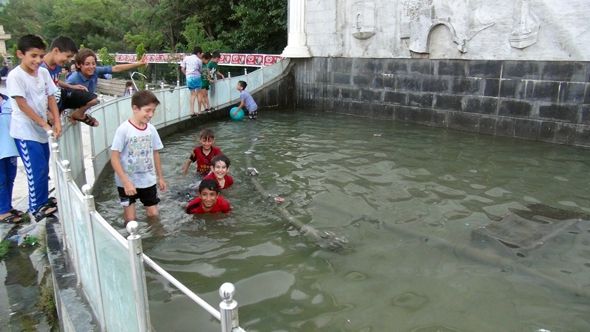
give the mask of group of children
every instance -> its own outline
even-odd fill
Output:
[[[136,212],[135,203],[139,199],[146,209],[147,217],[153,217],[158,215],[158,190],[166,190],[167,185],[163,178],[159,152],[163,147],[161,140],[154,126],[149,123],[159,102],[157,98],[150,91],[138,91],[132,97],[132,105],[133,113],[132,117],[118,128],[115,134],[111,148],[111,164],[115,173],[115,178],[121,205],[123,206],[125,223],[136,219]],[[234,181],[228,173],[230,165],[230,161],[215,144],[215,137],[212,129],[203,129],[199,136],[200,145],[196,146],[182,166],[182,173],[186,176],[192,163],[196,163],[196,175],[202,178],[198,188],[198,196],[190,201],[185,208],[186,213],[192,214],[215,213],[219,212],[226,213],[232,209],[229,203],[220,193],[221,190],[231,187]]]
[[[16,176],[16,161],[15,150],[22,160],[28,180],[29,211],[38,221],[57,212],[57,201],[49,196],[48,184],[49,178],[49,149],[47,132],[52,130],[54,139],[60,138],[62,127],[60,115],[66,109],[74,110],[69,115],[72,121],[78,121],[94,127],[99,125],[98,121],[85,112],[91,107],[99,103],[95,93],[98,75],[123,71],[145,65],[144,61],[113,66],[97,66],[97,55],[90,49],[78,49],[74,41],[67,37],[60,36],[52,41],[49,52],[45,52],[47,46],[41,37],[31,34],[20,37],[17,43],[17,56],[21,63],[8,73],[6,81],[6,96],[2,95],[1,113],[2,120],[2,134],[8,137],[0,142],[2,152],[0,164],[2,168],[0,175],[0,222],[9,223],[23,222],[26,218],[23,212],[15,210],[11,205],[13,184]],[[64,80],[59,76],[63,76],[61,68],[74,57],[77,70]]]
[[[78,50],[74,42],[68,37],[58,37],[52,42],[50,51],[46,53],[46,44],[38,35],[25,35],[17,41],[17,56],[21,63],[9,73],[7,79],[7,96],[0,95],[1,134],[10,138],[2,140],[0,147],[0,222],[11,223],[22,222],[26,217],[24,213],[13,209],[11,203],[12,189],[16,173],[16,154],[22,158],[28,178],[29,196],[29,210],[37,221],[57,212],[57,201],[49,196],[48,187],[49,173],[49,149],[47,132],[51,130],[54,138],[58,139],[61,134],[60,113],[66,109],[74,109],[70,118],[97,127],[99,122],[85,111],[99,102],[95,93],[98,75],[127,70],[146,64],[142,62],[112,66],[96,66],[96,54],[88,49]],[[115,173],[115,179],[126,222],[136,219],[135,201],[139,199],[146,208],[148,216],[157,216],[159,200],[157,190],[166,190],[167,184],[163,177],[159,153],[163,145],[156,129],[150,122],[160,102],[151,91],[137,91],[132,95],[131,102],[133,113],[129,120],[121,124],[115,134],[111,148],[111,163]],[[196,173],[202,177],[198,196],[186,205],[186,213],[193,214],[231,211],[231,206],[218,192],[233,185],[233,179],[228,173],[230,161],[214,143],[216,138],[210,129],[201,130],[199,139],[201,144],[194,149],[182,168],[183,174],[187,173],[191,163],[196,162]],[[240,91],[240,108],[245,107],[251,116],[256,117],[257,106],[250,94],[245,91],[247,84],[241,80],[236,88]],[[77,70],[64,81],[60,77],[62,66],[75,55]],[[204,79],[196,83],[187,79],[191,93],[203,85]],[[183,62],[183,68],[195,68],[201,60],[197,57],[199,61]],[[194,55],[198,54],[206,64],[210,57],[197,49]],[[217,75],[216,66],[211,66],[208,72]],[[214,52],[213,57],[218,58],[219,54]],[[12,115],[11,119],[4,116]]]
[[[209,96],[210,82],[215,82],[218,78],[225,79],[224,75],[218,70],[218,64],[221,52],[215,51],[211,53],[207,52],[203,53],[201,47],[196,46],[191,54],[183,58],[180,66],[182,71],[186,77],[187,86],[190,92],[189,105],[191,116],[197,116],[202,113],[206,113],[212,111],[209,101]],[[198,109],[195,113],[194,104],[196,99],[198,102]],[[204,106],[203,112],[201,111]]]

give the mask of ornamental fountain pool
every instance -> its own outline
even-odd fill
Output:
[[[161,194],[161,219],[148,221],[141,211],[144,251],[179,280],[210,303],[219,303],[218,286],[226,280],[236,285],[241,327],[252,331],[590,331],[590,267],[590,156],[585,149],[472,134],[434,128],[329,114],[331,113],[285,112],[263,112],[257,121],[207,123],[195,129],[165,137],[162,158],[170,191]],[[237,183],[224,194],[234,206],[232,214],[195,217],[184,214],[182,207],[194,191],[195,178],[181,176],[180,165],[197,140],[199,130],[206,126],[216,131],[216,143],[232,161],[230,170]],[[151,319],[156,330],[218,331],[220,325],[164,280],[147,269]],[[98,211],[108,220],[123,220],[111,173],[94,186]],[[290,225],[281,209],[302,223],[347,240],[345,246],[336,250],[319,245]],[[257,180],[266,191],[260,195],[246,169],[250,162],[259,172]],[[273,198],[286,198],[279,206]]]

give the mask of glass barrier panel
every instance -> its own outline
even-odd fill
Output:
[[[248,85],[247,90],[252,91],[261,87],[262,87],[263,83],[263,78],[262,71],[263,70],[259,69],[252,72],[247,75],[247,81]]]
[[[159,127],[164,124],[165,124],[166,121],[165,112],[163,112],[161,107],[164,102],[164,93],[161,89],[160,91],[155,91],[153,92],[160,102],[161,104],[159,108],[154,114],[151,120],[151,124],[157,127]]]
[[[113,104],[106,105],[104,109],[105,123],[104,121],[105,129],[105,134],[107,148],[111,145],[114,134],[116,130],[121,122],[122,115],[119,114],[119,110],[117,108],[117,103],[111,103]],[[103,125],[101,122],[101,126]]]
[[[100,109],[96,111],[92,114],[99,122],[99,127],[93,128],[90,129],[92,151],[93,155],[97,154],[108,148],[109,143],[106,137],[106,128],[105,124],[106,122],[104,114],[104,109],[100,108]]]
[[[79,268],[78,271],[81,282],[88,301],[97,315],[101,312],[102,305],[100,302],[100,289],[98,289],[98,275],[96,267],[96,261],[93,252],[90,230],[88,226],[89,218],[89,212],[83,195],[74,183],[70,182],[68,185],[70,194],[69,201],[72,213],[70,222],[72,223],[75,232],[76,252],[77,250]]]
[[[164,96],[163,107],[161,106],[159,107],[159,111],[164,112],[165,116],[167,122],[178,122],[181,113],[179,99],[180,94],[179,89],[175,89],[172,93],[165,93]]]
[[[135,301],[134,289],[132,279],[131,264],[127,247],[121,243],[122,238],[120,234],[115,235],[106,228],[111,226],[98,214],[94,212],[91,216],[91,221],[94,227],[95,242],[102,295],[106,320],[105,330],[110,331],[138,331],[137,316]]]
[[[59,163],[56,168],[56,172],[58,180],[58,184],[60,192],[62,196],[61,197],[64,201],[66,207],[66,211],[60,211],[60,221],[64,228],[65,237],[66,243],[63,244],[68,248],[73,248],[75,244],[73,240],[73,232],[74,232],[71,220],[71,207],[69,195],[69,186],[66,177],[65,170]],[[72,256],[72,260],[74,259]]]

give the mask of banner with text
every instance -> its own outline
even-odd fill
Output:
[[[261,54],[226,53],[222,53],[218,63],[219,65],[232,66],[255,67],[263,67],[272,65],[283,58],[279,55]],[[180,63],[185,56],[190,55],[183,53],[148,53],[143,56],[147,63]],[[136,62],[137,60],[136,54],[126,54],[118,53],[114,55],[116,63],[129,63]]]

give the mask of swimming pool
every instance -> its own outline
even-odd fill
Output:
[[[264,112],[258,121],[208,123],[193,130],[166,137],[162,160],[171,191],[162,194],[161,220],[144,223],[144,251],[178,279],[213,304],[220,302],[216,289],[226,280],[236,284],[241,326],[250,331],[499,331],[578,331],[590,329],[590,225],[586,215],[590,213],[590,157],[585,149],[472,134],[425,127],[324,113],[290,112]],[[228,216],[210,216],[194,219],[181,210],[194,179],[180,176],[180,165],[197,140],[199,130],[205,126],[215,129],[217,145],[230,157],[236,185],[225,194],[235,210]],[[155,274],[147,271],[152,323],[156,329],[218,331],[218,324]],[[336,251],[321,248],[289,226],[277,209],[275,194],[287,199],[281,206],[299,221],[348,239],[347,247]],[[98,211],[108,220],[121,220],[121,212],[110,175],[94,186]],[[260,173],[257,178],[268,193],[258,194],[246,172],[247,158]],[[513,225],[511,234],[499,234],[497,225]],[[495,231],[504,243],[487,236]],[[540,238],[528,239],[527,233],[540,233]],[[521,221],[541,220],[540,226]]]

